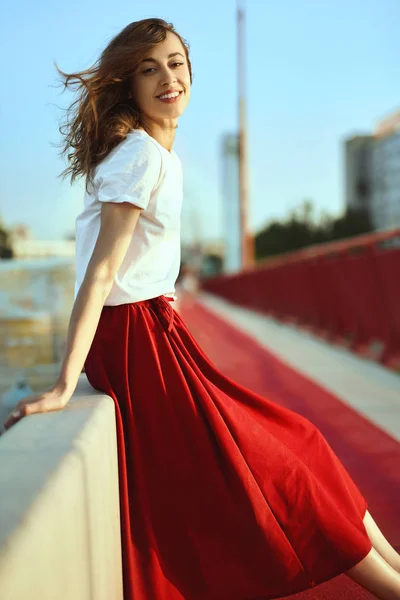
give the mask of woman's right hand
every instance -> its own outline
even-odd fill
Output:
[[[7,418],[4,424],[4,429],[9,429],[22,418],[31,414],[54,411],[61,410],[64,408],[72,396],[73,395],[55,386],[51,388],[51,389],[39,394],[33,394],[21,399]]]

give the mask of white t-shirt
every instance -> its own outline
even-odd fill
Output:
[[[93,182],[94,186],[89,186],[89,193],[85,191],[83,209],[78,215],[75,222],[76,246],[76,266],[75,299],[82,282],[98,236],[100,225],[101,202],[129,202],[142,208],[124,259],[114,279],[113,286],[103,305],[116,305],[139,301],[163,295],[175,298],[175,283],[179,273],[181,253],[180,234],[180,220],[183,193],[181,162],[174,150],[170,152],[143,130],[134,130],[95,167]]]

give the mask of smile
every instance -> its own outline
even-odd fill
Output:
[[[178,92],[180,93],[166,94],[168,95],[160,97],[156,98],[163,102],[168,104],[176,102],[181,96],[183,93],[183,91]]]

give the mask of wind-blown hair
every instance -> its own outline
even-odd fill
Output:
[[[138,68],[142,59],[158,44],[164,41],[168,32],[174,33],[180,40],[184,49],[192,84],[192,71],[189,56],[189,45],[175,30],[172,24],[157,18],[149,18],[131,23],[112,39],[92,67],[84,71],[67,74],[60,70],[54,61],[55,66],[63,81],[64,88],[77,86],[78,97],[66,110],[66,121],[59,126],[59,131],[64,138],[60,145],[62,149],[60,155],[66,155],[70,165],[58,176],[64,178],[70,175],[72,184],[77,177],[86,176],[86,188],[92,180],[93,168],[107,156],[109,152],[125,138],[129,132],[141,125],[141,115],[130,93],[130,82],[132,76]]]

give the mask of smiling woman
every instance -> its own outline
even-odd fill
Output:
[[[67,111],[66,120],[59,128],[64,137],[61,154],[68,155],[69,165],[59,177],[71,176],[71,184],[79,176],[86,176],[86,191],[93,180],[94,169],[113,149],[124,140],[129,132],[136,129],[144,129],[170,151],[172,147],[178,118],[184,111],[189,101],[192,81],[192,69],[189,54],[189,44],[176,31],[173,25],[161,19],[153,18],[131,23],[112,39],[95,64],[87,70],[68,74],[55,65],[63,79],[65,88],[78,89],[79,98]],[[159,99],[163,95],[178,90],[181,94],[175,99]]]
[[[80,91],[74,117],[66,126],[64,153],[68,151],[70,180],[82,174],[87,178],[82,210],[76,218],[76,270],[75,297],[59,379],[52,390],[20,402],[11,424],[22,415],[61,409],[71,398],[83,368],[92,387],[113,399],[117,432],[124,600],[266,600],[302,592],[349,570],[371,589],[381,592],[376,582],[386,586],[382,600],[400,598],[400,578],[386,574],[374,551],[364,523],[368,503],[320,431],[305,417],[236,383],[219,371],[198,345],[173,305],[180,266],[180,240],[183,187],[181,161],[172,148],[178,121],[190,98],[192,74],[187,45],[168,22],[158,19],[148,19],[130,24],[108,44],[94,68],[65,76],[66,87],[77,83]]]
[[[142,123],[145,128],[152,130],[152,135],[162,143],[166,148],[171,150],[177,125],[176,119],[180,116],[187,105],[190,95],[191,77],[184,52],[178,39],[173,33],[168,32],[164,43],[153,49],[151,53],[141,59],[140,65],[132,77],[130,92],[145,119]]]

